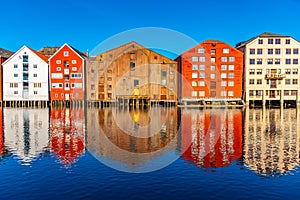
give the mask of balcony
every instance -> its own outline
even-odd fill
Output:
[[[270,73],[272,74],[266,74],[265,77],[267,79],[282,79],[286,77],[286,75],[284,74],[276,74]]]

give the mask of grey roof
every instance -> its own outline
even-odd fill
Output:
[[[280,34],[273,33],[267,32],[265,32],[261,34],[250,39],[246,41],[241,42],[237,44],[236,43],[236,48],[238,48],[246,45],[254,40],[254,39],[259,38],[263,38],[278,37],[276,38],[281,37],[281,38],[284,37],[289,37],[291,36],[287,36]]]
[[[8,58],[13,55],[13,52],[7,50],[2,48],[0,48],[0,57],[3,57]]]

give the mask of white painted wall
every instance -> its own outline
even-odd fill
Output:
[[[48,101],[49,97],[48,76],[49,76],[48,63],[43,60],[31,50],[28,47],[24,46],[18,51],[12,57],[3,64],[3,101]],[[29,75],[28,77],[29,83],[29,99],[24,99],[22,95],[23,91],[23,55],[25,55],[25,51],[28,56]],[[10,88],[10,83],[18,83],[18,88]],[[41,88],[34,88],[34,83],[41,83]],[[18,68],[14,68],[14,64],[18,64]],[[18,74],[18,77],[14,77],[14,74]],[[14,91],[18,91],[18,94],[14,94]],[[37,91],[37,94],[35,96],[34,91]],[[37,68],[32,67],[37,64]],[[34,74],[37,74],[37,77],[34,77]]]

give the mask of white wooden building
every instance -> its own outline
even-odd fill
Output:
[[[49,101],[49,72],[48,61],[47,57],[38,52],[35,51],[27,46],[23,46],[7,60],[2,64],[3,74],[3,102],[14,101]]]

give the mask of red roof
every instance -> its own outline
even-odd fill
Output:
[[[47,57],[41,53],[34,50],[28,47],[28,48],[43,60],[48,63],[48,57]]]

